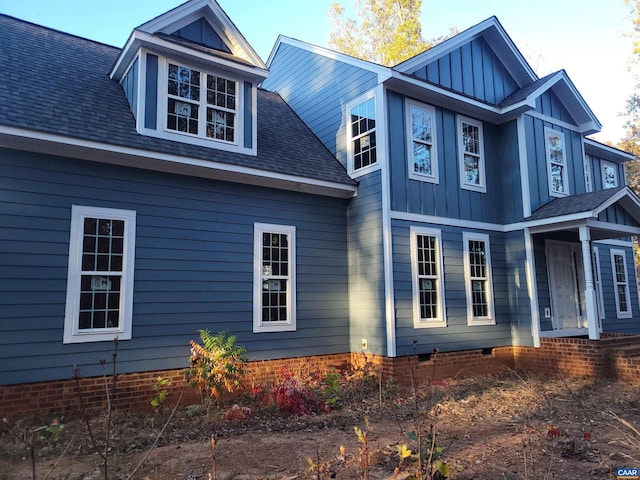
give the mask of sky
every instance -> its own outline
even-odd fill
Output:
[[[622,113],[636,83],[628,68],[632,48],[630,39],[624,34],[632,31],[631,14],[623,0],[446,0],[423,0],[421,14],[423,36],[428,39],[445,35],[452,26],[462,31],[493,15],[497,17],[518,48],[539,76],[564,68],[603,126],[602,132],[596,135],[596,140],[618,142],[624,135]],[[0,0],[0,13],[122,48],[134,27],[181,4],[184,0]],[[279,34],[321,46],[327,46],[332,24],[327,12],[334,0],[217,0],[221,6],[262,59],[266,61]],[[353,0],[340,0],[342,5],[348,8]]]

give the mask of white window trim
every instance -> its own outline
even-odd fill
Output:
[[[482,122],[471,118],[457,115],[457,137],[459,168],[460,182],[461,188],[482,193],[486,193],[486,161],[485,163],[483,124]],[[479,185],[466,183],[464,172],[464,157],[465,153],[463,142],[463,123],[477,127],[479,136],[479,154],[478,158],[479,178]]]
[[[273,332],[296,331],[296,230],[295,226],[291,226],[272,224],[254,223],[254,271],[253,294],[253,333]],[[263,282],[262,271],[262,233],[269,233],[286,234],[289,238],[288,258],[289,272],[288,278],[289,288],[287,294],[287,320],[283,322],[274,322],[262,323],[262,286]]]
[[[619,186],[618,169],[616,164],[608,161],[602,160],[601,163],[602,189],[615,188]],[[615,185],[607,187],[605,181],[606,176],[605,173],[607,168],[612,168],[614,172]]]
[[[563,132],[546,127],[545,126],[544,133],[545,155],[547,166],[548,182],[549,194],[553,197],[562,197],[569,196],[570,192],[568,170],[569,168],[567,159],[566,142],[565,136]],[[564,192],[560,192],[553,189],[552,172],[552,163],[558,163],[556,162],[552,162],[550,152],[549,143],[548,139],[550,135],[558,136],[562,139],[563,149],[562,151],[563,155],[563,174],[562,179],[565,190]]]
[[[407,99],[405,103],[406,130],[407,144],[408,172],[409,179],[439,184],[438,164],[437,141],[436,118],[436,109],[432,106],[413,100]],[[413,132],[411,111],[412,107],[429,112],[431,115],[431,127],[432,141],[430,144],[413,138],[412,131]],[[414,163],[413,145],[414,141],[431,146],[431,165],[432,173],[430,174],[415,172]]]
[[[226,71],[197,67],[187,62],[159,56],[158,63],[157,87],[158,91],[156,119],[156,129],[144,128],[144,103],[142,91],[138,99],[142,104],[142,110],[139,110],[138,131],[143,135],[227,151],[255,155],[257,151],[255,134],[257,126],[256,113],[256,87],[252,84],[253,126],[253,132],[248,134],[253,136],[252,147],[248,148],[244,146],[245,140],[245,84],[241,79]],[[219,74],[226,79],[235,81],[237,86],[235,126],[234,127],[236,135],[233,143],[207,137],[204,133],[196,135],[167,129],[168,77],[168,66],[169,62],[198,70],[202,74]],[[141,63],[139,74],[143,73],[142,66],[146,72],[146,55],[142,55],[145,61]],[[206,122],[199,121],[199,129],[205,128]],[[145,84],[142,80],[142,89]],[[146,88],[143,93],[146,97]]]
[[[467,303],[467,323],[469,326],[486,325],[496,325],[495,317],[491,260],[489,235],[469,232],[463,232],[464,271]],[[487,316],[477,317],[473,315],[472,281],[469,254],[469,241],[480,241],[484,243],[485,247],[486,271],[488,314]]]
[[[600,320],[605,319],[605,312],[603,290],[602,284],[601,269],[599,250],[598,246],[593,246],[593,260],[595,269],[594,270],[594,280],[597,286],[597,297],[598,302],[599,316]]]
[[[380,102],[374,91],[370,91],[346,104],[344,125],[346,126],[347,167],[347,172],[352,178],[356,178],[360,176],[380,169],[380,157],[381,135],[380,127],[381,109]],[[367,101],[374,97],[375,105],[375,118],[376,126],[374,130],[376,137],[376,162],[365,167],[355,169],[354,165],[353,150],[353,139],[350,118],[350,112],[352,108]]]
[[[132,336],[133,293],[134,281],[135,246],[136,226],[136,211],[72,205],[72,208],[66,302],[63,343],[78,343],[104,341],[111,341],[117,336],[119,340],[129,340]],[[82,273],[81,264],[82,260],[83,228],[85,217],[105,218],[112,220],[123,220],[125,224],[125,240],[123,254],[123,260],[120,303],[120,324],[118,328],[110,328],[90,330],[79,330],[78,325],[80,302],[80,285]]]
[[[411,264],[412,286],[413,320],[414,328],[423,328],[446,327],[446,312],[444,282],[444,269],[443,254],[441,232],[439,229],[434,229],[412,226],[410,229],[410,250]],[[436,237],[436,246],[438,258],[438,276],[437,280],[438,296],[438,314],[436,319],[421,319],[418,273],[417,240],[418,235],[432,236]]]
[[[627,318],[632,318],[631,300],[629,293],[629,278],[627,268],[626,256],[625,251],[616,249],[611,249],[610,253],[611,257],[612,273],[612,280],[617,317],[618,319]],[[618,286],[623,284],[617,282],[615,264],[615,256],[622,256],[623,262],[625,281],[624,285],[625,289],[627,311],[622,313],[620,310],[618,292]]]

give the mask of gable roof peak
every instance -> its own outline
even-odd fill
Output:
[[[126,69],[140,47],[144,45],[170,51],[172,46],[164,44],[167,38],[179,30],[203,19],[220,39],[231,54],[243,63],[248,64],[256,70],[254,74],[258,77],[267,77],[267,70],[264,62],[220,6],[216,0],[189,0],[184,3],[140,25],[133,30],[118,59],[111,73],[111,77],[119,79],[124,73]]]
[[[494,15],[419,54],[397,65],[393,68],[401,73],[408,74],[446,55],[479,37],[484,38],[501,62],[517,83],[521,87],[539,78],[516,46],[496,16]]]

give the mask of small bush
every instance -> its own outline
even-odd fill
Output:
[[[246,348],[236,345],[236,337],[226,332],[213,334],[208,330],[199,330],[202,346],[191,339],[191,346],[190,367],[185,371],[185,375],[191,387],[198,387],[207,393],[212,404],[224,395],[232,392],[240,385],[240,381],[246,370],[247,359],[245,356]]]
[[[282,370],[280,383],[273,388],[274,398],[280,412],[284,414],[291,415],[304,416],[324,412],[329,412],[330,410],[323,400],[317,396],[313,388],[309,386],[304,385],[298,380],[293,372],[289,367],[285,366]]]

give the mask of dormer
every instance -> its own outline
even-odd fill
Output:
[[[145,23],[134,29],[111,71],[111,78],[118,81],[122,87],[136,121],[136,130],[143,135],[252,155],[257,153],[257,130],[256,105],[257,85],[267,77],[268,71],[263,62],[215,0],[191,0]]]

